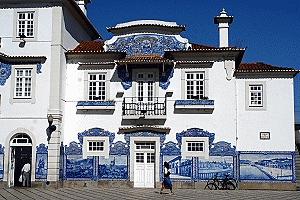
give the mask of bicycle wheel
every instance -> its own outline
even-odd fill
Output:
[[[229,181],[230,182],[226,182],[225,186],[224,184],[224,189],[229,190],[235,190],[236,188],[236,187],[233,183]]]
[[[217,190],[217,186],[213,183],[208,183],[205,187],[204,189],[215,190]]]

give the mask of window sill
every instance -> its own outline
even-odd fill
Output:
[[[33,98],[14,98],[10,99],[10,103],[12,104],[15,103],[29,103],[34,104],[35,103],[35,99]]]
[[[78,101],[76,106],[77,110],[114,110],[115,108],[115,101]]]
[[[206,109],[213,110],[214,108],[214,100],[176,100],[174,105],[175,109]]]

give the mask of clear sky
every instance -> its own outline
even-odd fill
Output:
[[[245,55],[242,62],[254,62],[258,61],[263,62],[277,66],[292,67],[300,70],[300,0],[206,0],[92,0],[92,2],[88,7],[88,16],[96,28],[104,39],[111,39],[111,34],[106,31],[106,27],[112,27],[119,23],[135,20],[148,19],[154,19],[166,21],[173,21],[186,26],[186,30],[183,34],[190,42],[209,45],[218,46],[218,31],[217,27],[213,22],[213,17],[220,14],[219,13],[224,7],[229,15],[234,16],[234,21],[230,28],[230,46],[247,47]],[[295,77],[295,103],[296,119],[300,124],[300,73]],[[284,98],[284,91],[282,91],[283,96],[278,98]]]

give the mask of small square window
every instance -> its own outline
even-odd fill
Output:
[[[200,141],[187,141],[187,151],[192,152],[203,152],[204,150],[204,142]]]
[[[86,136],[84,137],[83,138],[83,149],[82,147],[83,157],[84,159],[88,157],[89,156],[103,156],[108,159],[110,150],[109,145],[109,138],[105,136],[106,137],[98,136]]]
[[[96,152],[103,151],[104,149],[104,141],[88,141],[88,151],[91,152]]]

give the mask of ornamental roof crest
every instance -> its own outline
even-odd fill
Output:
[[[155,20],[141,20],[137,21],[119,24],[112,28],[109,28],[109,30],[119,30],[111,39],[106,41],[104,47],[105,51],[111,51],[126,52],[127,56],[142,55],[149,55],[153,54],[163,56],[165,51],[169,51],[176,50],[174,51],[186,50],[190,45],[187,39],[180,36],[180,32],[184,30],[183,26],[178,25],[173,22],[167,22]]]

